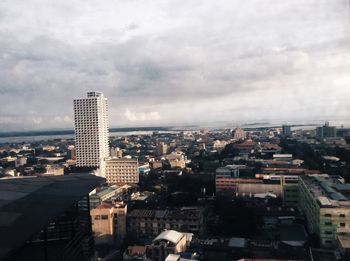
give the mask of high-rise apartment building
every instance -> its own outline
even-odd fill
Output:
[[[162,142],[161,142],[157,144],[157,151],[158,155],[163,155],[167,154],[168,150],[168,147],[166,143]]]
[[[108,127],[107,100],[101,92],[88,92],[86,98],[82,98],[74,99],[74,109],[75,131],[75,143],[77,163],[77,167],[99,167],[103,169],[102,165],[103,159],[109,156]]]
[[[292,133],[291,130],[291,126],[287,125],[283,125],[282,128],[282,136],[285,137],[291,137]]]
[[[330,127],[329,122],[326,122],[324,126],[318,127],[316,129],[316,138],[320,140],[322,139],[331,138],[335,138],[337,135],[337,130],[335,126],[331,126]]]

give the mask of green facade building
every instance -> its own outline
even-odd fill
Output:
[[[309,233],[319,236],[321,246],[330,248],[335,247],[338,234],[339,235],[350,235],[350,184],[345,184],[343,178],[336,176],[330,176],[326,174],[316,174],[314,175],[307,175],[299,177],[299,205],[306,217]]]

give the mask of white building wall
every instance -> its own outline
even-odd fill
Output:
[[[139,183],[138,159],[116,159],[110,158],[112,159],[107,159],[105,162],[105,174],[106,180],[108,184],[121,184],[119,183],[128,184],[135,184]]]
[[[74,102],[75,137],[75,142],[77,162],[77,167],[100,167],[102,160],[109,156],[108,128],[107,99],[103,95],[103,93],[97,92],[89,92],[86,98],[75,99]]]

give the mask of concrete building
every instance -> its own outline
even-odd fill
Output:
[[[247,167],[244,165],[226,165],[228,166],[221,167],[216,169],[216,176],[219,177],[239,177],[240,173],[240,169],[244,169]]]
[[[100,167],[103,173],[103,167],[101,166],[103,159],[109,156],[108,126],[107,105],[107,100],[101,92],[88,92],[86,98],[74,99],[74,110],[75,132],[75,145],[77,161],[77,167]]]
[[[146,252],[146,246],[129,246],[125,251],[123,254],[123,261],[147,261]]]
[[[235,197],[238,190],[239,184],[253,184],[255,183],[260,184],[264,183],[260,180],[256,179],[253,179],[235,178],[228,176],[226,177],[222,176],[216,176],[215,180],[216,186],[216,195],[218,196],[222,196]]]
[[[157,144],[157,151],[158,155],[163,155],[167,154],[168,150],[168,147],[166,143],[162,142],[161,142]]]
[[[223,140],[215,140],[213,143],[213,149],[219,152],[223,150],[228,143],[227,141]]]
[[[293,155],[291,154],[274,154],[273,157],[274,160],[281,161],[290,161],[290,163],[293,159]]]
[[[341,235],[343,236],[338,236],[337,240],[339,252],[340,252],[343,258],[343,260],[350,260],[350,238],[349,236],[345,236]]]
[[[292,133],[291,130],[291,126],[287,125],[283,125],[282,128],[282,137],[291,137]]]
[[[90,198],[90,208],[93,209],[95,208],[103,202],[111,199],[118,193],[118,189],[113,187],[106,187],[101,189],[100,189],[94,193],[91,193]]]
[[[92,230],[94,234],[97,243],[113,243],[115,239],[124,239],[126,235],[126,223],[127,205],[121,202],[115,204],[103,203],[90,211],[91,218],[92,222]]]
[[[316,138],[320,140],[323,139],[329,138],[333,138],[337,137],[337,131],[336,127],[332,126],[329,126],[329,122],[326,122],[324,126],[318,127],[316,129]]]
[[[72,160],[75,160],[76,158],[76,153],[75,146],[73,145],[69,145],[67,149],[67,157]]]
[[[256,194],[267,193],[272,193],[278,197],[282,197],[283,193],[283,187],[278,183],[266,183],[262,180],[249,178],[244,178],[224,177],[218,176],[215,181],[216,183],[216,196],[239,197],[252,197]]]
[[[326,247],[334,247],[336,244],[337,235],[350,234],[350,184],[345,184],[343,178],[324,174],[301,176],[299,179],[299,186],[300,194],[299,205],[305,214],[307,221],[309,232],[319,237],[321,246]]]
[[[241,155],[248,155],[253,152],[257,144],[256,142],[250,139],[249,139],[242,142],[238,142],[233,144],[233,147],[238,150],[240,156]]]
[[[57,165],[47,165],[45,166],[46,172],[45,171],[44,175],[53,175],[55,176],[64,175],[64,167]]]
[[[118,147],[112,147],[111,150],[111,154],[110,152],[111,157],[122,158],[123,156],[123,151]]]
[[[105,160],[105,174],[106,180],[108,184],[128,184],[132,183],[135,184],[139,183],[138,159],[120,158],[109,158]]]
[[[299,200],[299,187],[298,183],[299,177],[298,175],[280,174],[256,174],[255,177],[271,183],[278,184],[281,186],[281,190],[283,201],[284,206],[298,206]]]
[[[186,164],[185,160],[177,159],[170,159],[172,160],[168,160],[169,164],[171,168],[177,168],[182,169],[186,167]]]
[[[138,237],[143,238],[151,238],[159,234],[165,229],[176,229],[182,231],[187,231],[193,233],[199,233],[202,227],[204,221],[203,216],[203,209],[198,207],[182,207],[184,208],[176,209],[153,210],[145,209],[135,209],[128,214],[128,231]]]
[[[238,140],[242,140],[246,138],[246,134],[244,130],[241,128],[235,128],[232,133],[232,135],[233,139]]]
[[[277,197],[282,199],[285,206],[297,206],[299,197],[298,176],[292,175],[277,175],[257,174],[255,179],[253,178],[239,178],[221,175],[217,175],[215,180],[216,186],[216,196],[235,197],[254,197],[258,198],[266,196],[277,198]]]
[[[23,166],[27,164],[27,157],[18,157],[15,161],[15,166],[16,168],[19,167]]]
[[[179,151],[175,152],[172,152],[172,153],[165,156],[165,160],[166,159],[168,164],[169,164],[171,168],[180,168],[182,169],[186,167],[187,157],[183,152]]]

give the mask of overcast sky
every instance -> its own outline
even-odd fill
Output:
[[[87,91],[96,90],[104,92],[108,98],[110,126],[141,126],[218,121],[252,121],[264,119],[292,119],[300,120],[317,119],[350,118],[350,16],[348,0],[184,0],[59,0],[1,0],[0,8],[0,130],[16,130],[66,128],[73,128],[73,98],[86,96]]]

